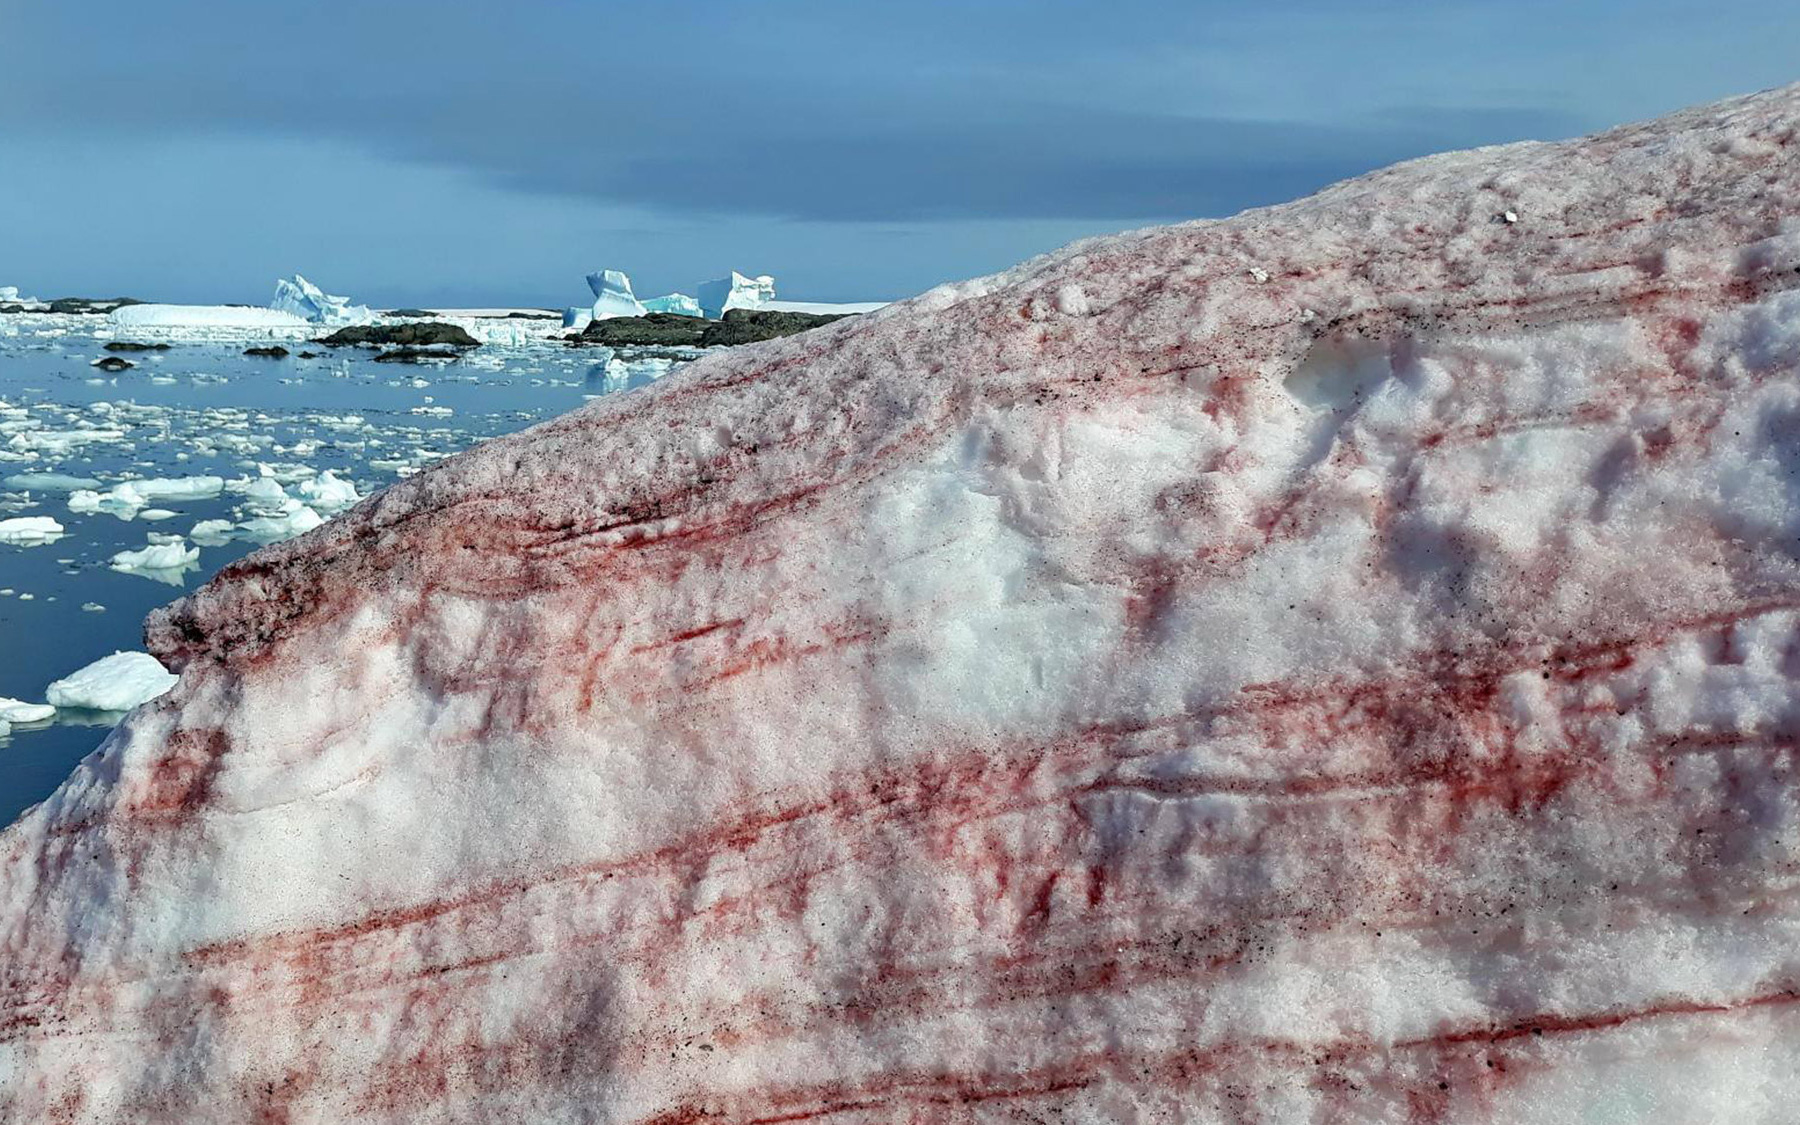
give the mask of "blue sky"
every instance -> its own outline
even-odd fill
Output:
[[[685,288],[730,269],[777,274],[784,297],[823,299],[889,298],[997,268],[1087,234],[1239,210],[1282,200],[1398,159],[1453,147],[1570,135],[1800,78],[1800,4],[1640,0],[1485,3],[993,0],[880,4],[849,0],[683,0],[652,5],[551,0],[450,4],[395,0],[271,4],[196,0],[0,0],[0,281],[46,296],[131,294],[155,299],[266,302],[275,276],[300,270],[332,290],[377,304],[573,304],[588,269],[625,268],[643,295]]]

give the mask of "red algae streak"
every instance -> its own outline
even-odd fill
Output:
[[[1800,167],[1780,157],[1800,119],[1800,86],[1586,139],[1412,162],[1285,207],[1099,241],[818,332],[707,358],[658,384],[447,460],[300,540],[261,551],[148,622],[148,645],[184,675],[0,843],[0,1121],[600,1121],[617,1123],[1778,1121],[1800,1098],[1800,691],[1800,234]]]

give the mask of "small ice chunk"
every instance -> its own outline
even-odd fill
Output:
[[[8,724],[15,723],[31,723],[54,717],[55,707],[45,704],[35,704],[0,696],[0,720]]]
[[[198,562],[198,549],[185,546],[185,542],[178,537],[174,542],[154,543],[138,550],[119,552],[112,557],[110,564],[112,569],[129,572],[178,570]]]
[[[0,519],[0,543],[27,546],[37,546],[55,542],[64,535],[65,528],[51,516],[29,516]]]
[[[60,707],[107,711],[128,711],[163,694],[176,684],[178,677],[164,669],[158,661],[147,653],[120,651],[92,663],[48,686],[45,696],[48,703]]]
[[[266,544],[293,538],[321,525],[325,521],[316,511],[297,500],[290,499],[274,514],[258,517],[242,522],[238,526],[248,538]]]
[[[605,270],[589,274],[586,279],[596,298],[592,308],[592,319],[599,320],[620,317],[644,315],[646,310],[633,293],[629,277],[620,270]]]
[[[361,498],[353,482],[338,478],[333,471],[327,470],[315,478],[299,483],[295,489],[298,498],[310,507],[323,514],[334,514],[352,508]]]
[[[219,546],[231,541],[236,527],[231,521],[220,519],[210,519],[197,522],[188,534],[192,541],[203,546]]]

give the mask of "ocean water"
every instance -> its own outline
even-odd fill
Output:
[[[210,476],[246,482],[269,470],[290,484],[325,469],[351,481],[365,495],[472,443],[566,412],[598,394],[626,392],[666,372],[668,363],[612,361],[605,350],[570,349],[555,341],[485,348],[456,363],[420,365],[373,363],[372,353],[345,348],[314,359],[246,357],[247,343],[175,343],[168,351],[131,354],[135,369],[110,375],[91,366],[110,337],[99,317],[32,317],[0,328],[0,479],[30,473],[55,473],[97,479],[103,490],[124,479]],[[199,545],[198,565],[181,572],[123,573],[108,565],[115,553],[147,546],[149,534],[186,536],[199,520],[247,521],[259,514],[242,493],[229,490],[211,499],[153,501],[176,515],[160,520],[70,511],[68,490],[19,487],[0,483],[0,517],[49,515],[65,526],[65,537],[31,548],[0,543],[0,695],[40,703],[48,683],[116,650],[142,650],[142,621],[149,611],[202,584],[223,566],[261,545],[240,534],[224,545]],[[0,825],[49,795],[80,759],[98,746],[120,715],[66,710],[44,723],[20,725],[0,741]],[[105,435],[84,441],[55,437],[83,431]]]

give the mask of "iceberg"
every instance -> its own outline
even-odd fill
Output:
[[[586,327],[593,319],[592,309],[586,306],[565,308],[561,324],[564,328],[573,329],[578,331]]]
[[[262,543],[272,543],[296,537],[321,525],[325,521],[318,512],[296,499],[285,498],[280,504],[268,509],[268,513],[239,523],[238,528],[247,539]]]
[[[633,294],[629,277],[621,271],[605,270],[587,275],[587,281],[596,298],[591,309],[591,319],[598,320],[620,317],[645,315],[645,307],[639,303]]]
[[[177,681],[177,676],[168,672],[156,658],[146,653],[120,651],[94,662],[48,686],[45,695],[47,702],[55,707],[117,712],[129,711],[167,692]]]
[[[429,464],[311,534],[249,555],[147,621],[145,646],[181,677],[0,838],[0,1114],[9,1120],[724,1123],[1751,1122],[1784,1125],[1800,1102],[1800,564],[1800,85],[1570,142],[1521,144],[1409,161],[1281,207],[1082,242],[995,276],[943,286],[873,316],[707,356],[668,379]]]
[[[276,329],[305,330],[313,323],[288,311],[241,306],[209,306],[154,304],[139,304],[120,307],[107,315],[114,329],[198,328],[211,329],[265,330]]]
[[[698,301],[693,297],[680,293],[672,293],[664,296],[653,298],[643,302],[645,310],[652,313],[664,313],[694,317],[702,317],[704,313]]]
[[[733,271],[727,277],[703,283],[697,288],[697,301],[706,317],[716,319],[722,317],[725,311],[736,308],[758,309],[774,299],[775,281],[772,276],[762,275],[752,278]]]
[[[374,319],[374,314],[368,306],[353,305],[348,298],[327,294],[301,275],[297,274],[290,279],[278,280],[270,309],[295,316],[312,324],[335,327],[365,324]]]
[[[230,520],[210,519],[197,522],[189,532],[189,539],[202,546],[221,546],[231,541],[234,537],[236,527]]]
[[[37,546],[56,542],[64,533],[64,527],[52,517],[42,516],[28,516],[0,519],[0,543],[27,546]]]

